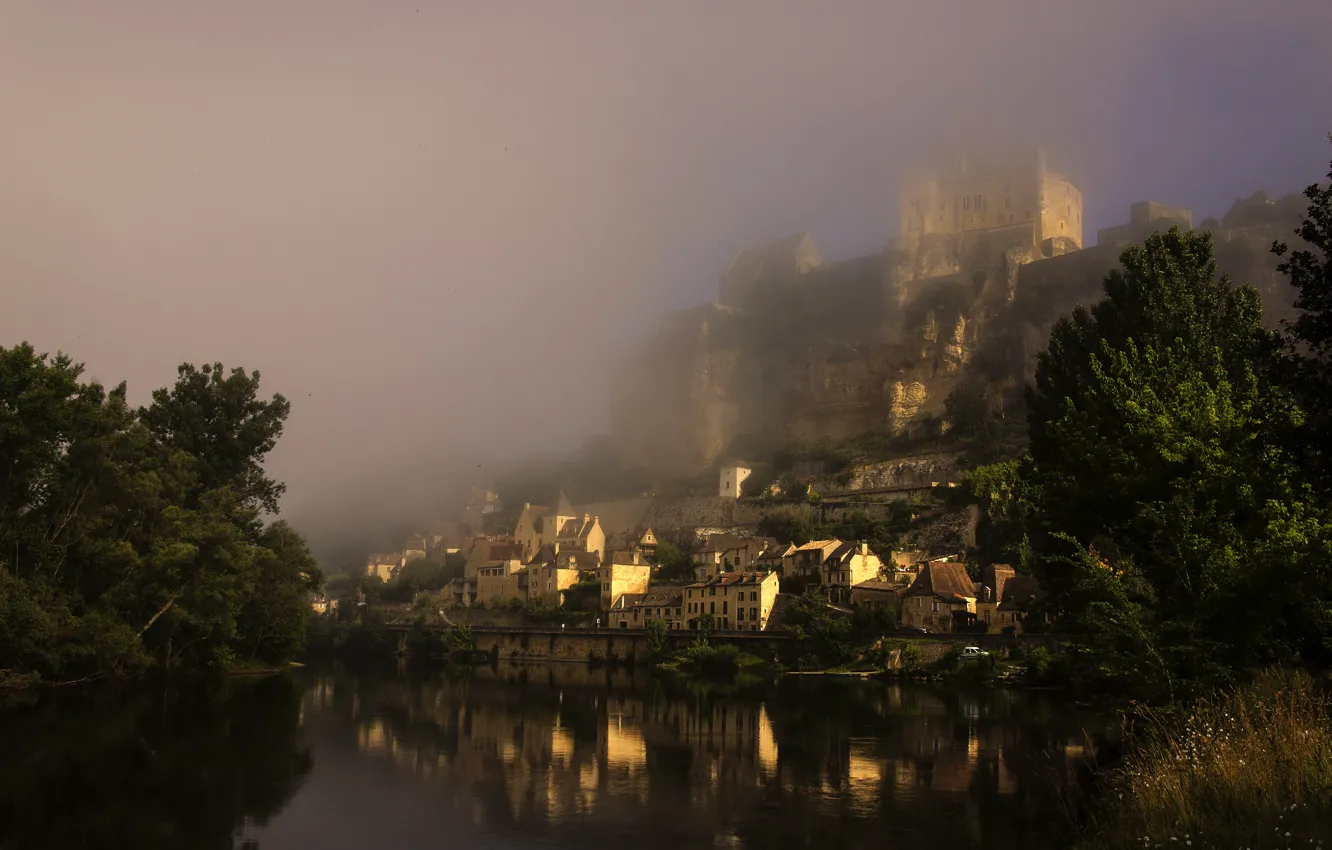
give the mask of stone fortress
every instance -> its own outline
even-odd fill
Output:
[[[1128,223],[1098,231],[1095,246],[1084,245],[1083,194],[1073,181],[1049,168],[1043,150],[981,159],[960,151],[905,174],[899,196],[899,228],[881,253],[827,263],[808,232],[738,252],[720,275],[717,301],[669,315],[626,367],[612,397],[612,435],[625,458],[673,470],[697,469],[754,446],[823,438],[842,439],[870,432],[907,433],[943,416],[945,399],[961,380],[973,381],[997,407],[1019,395],[1058,315],[1100,297],[1102,280],[1127,245],[1175,225],[1192,229],[1192,211],[1149,201],[1132,205]],[[1293,296],[1268,249],[1274,239],[1292,240],[1306,203],[1300,194],[1276,200],[1261,192],[1237,201],[1225,218],[1201,223],[1214,234],[1219,269],[1259,288],[1272,323],[1290,315]]]

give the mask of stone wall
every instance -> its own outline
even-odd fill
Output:
[[[646,663],[649,654],[647,631],[637,629],[563,630],[555,629],[478,629],[475,633],[477,649],[503,661],[534,661]],[[736,644],[746,652],[767,659],[773,659],[792,644],[793,638],[785,632],[733,633],[715,632],[709,637],[712,644]],[[677,651],[690,645],[697,636],[696,632],[676,631],[668,634],[667,651]]]

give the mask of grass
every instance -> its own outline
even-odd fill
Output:
[[[1261,848],[1322,847],[1325,841],[1332,845],[1332,725],[1327,698],[1306,674],[1273,669],[1234,690],[1215,695],[1178,714],[1143,713],[1126,731],[1127,753],[1122,763],[1109,773],[1102,788],[1103,800],[1087,824],[1083,850],[1116,850],[1120,848]]]

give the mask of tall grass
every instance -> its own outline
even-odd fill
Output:
[[[1128,750],[1123,762],[1106,776],[1103,803],[1092,817],[1083,846],[1089,850],[1113,850],[1117,848],[1236,848],[1332,847],[1332,725],[1327,697],[1304,672],[1266,671],[1248,684],[1201,701],[1188,710],[1177,714],[1143,713],[1126,729]]]

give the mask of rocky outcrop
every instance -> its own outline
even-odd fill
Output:
[[[823,477],[812,484],[816,491],[823,494],[926,488],[956,482],[959,476],[956,456],[951,454],[935,453],[879,462],[854,465],[837,475]]]
[[[677,471],[704,468],[739,445],[846,438],[870,432],[903,433],[941,419],[948,394],[966,376],[975,376],[1000,396],[1018,394],[1059,315],[1099,297],[1105,274],[1117,265],[1124,239],[1081,250],[1073,240],[1058,236],[1036,244],[1032,224],[1021,224],[956,234],[931,234],[902,240],[876,256],[829,264],[759,282],[742,310],[710,304],[674,315],[642,349],[616,394],[615,437],[621,451],[634,461]],[[1273,239],[1291,240],[1304,207],[1299,196],[1276,200],[1258,195],[1239,201],[1222,222],[1208,220],[1215,233],[1219,269],[1258,287],[1272,326],[1291,315],[1292,294],[1269,249]],[[1134,216],[1187,221],[1189,211],[1150,203],[1134,205]],[[1133,223],[1105,232],[1138,234]]]

